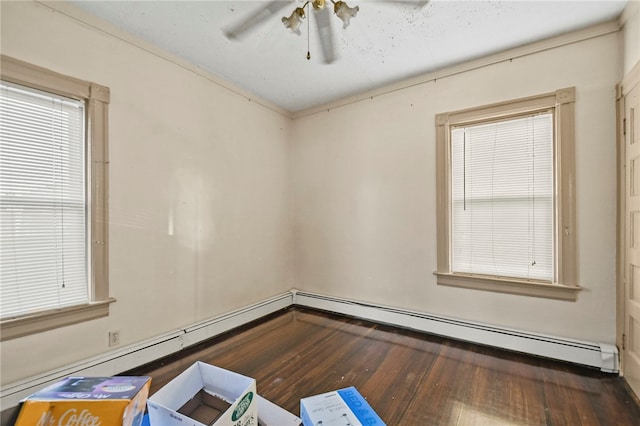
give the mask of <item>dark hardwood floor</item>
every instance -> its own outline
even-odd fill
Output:
[[[255,378],[257,382],[258,393],[298,416],[300,398],[354,385],[389,426],[410,425],[640,425],[640,404],[620,377],[589,368],[533,357],[317,311],[298,308],[290,308],[149,365],[124,373],[152,376],[152,394],[198,359]]]

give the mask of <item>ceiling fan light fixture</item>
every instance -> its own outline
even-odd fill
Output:
[[[334,2],[334,11],[337,16],[343,21],[343,28],[346,29],[350,23],[350,19],[356,16],[359,10],[359,6],[350,7],[343,1]]]
[[[300,35],[299,27],[302,21],[305,17],[305,13],[303,8],[297,7],[292,13],[289,17],[283,17],[282,20],[283,23],[286,28],[290,29],[297,34]]]
[[[320,10],[324,8],[326,4],[326,0],[312,0],[311,3],[315,10]]]

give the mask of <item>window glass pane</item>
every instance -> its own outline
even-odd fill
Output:
[[[88,302],[85,172],[85,115],[83,102],[2,82],[0,89],[0,315],[3,318],[44,310]]]
[[[553,114],[548,112],[503,121],[453,128],[451,132],[452,244],[452,272],[459,272],[552,281],[554,277],[553,212],[554,207],[553,188]]]

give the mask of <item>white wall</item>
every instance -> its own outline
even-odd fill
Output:
[[[640,60],[640,0],[630,0],[625,8],[621,17],[622,28],[620,33],[621,43],[622,68],[623,76],[626,76],[631,70]]]
[[[615,86],[619,79],[618,35],[614,33],[602,36],[399,90],[297,119],[293,128],[296,271],[296,282],[300,289],[353,299],[508,327],[596,342],[615,343],[615,265],[616,193]],[[570,86],[576,86],[576,160],[579,281],[583,289],[576,303],[439,286],[433,274],[436,262],[435,114],[548,92]]]
[[[615,131],[614,86],[620,79],[622,45],[617,34],[610,34],[400,90],[291,121],[284,116],[229,91],[211,79],[68,16],[31,2],[1,2],[1,53],[111,88],[110,125],[110,271],[112,296],[116,298],[110,317],[2,343],[1,384],[6,384],[107,351],[107,331],[120,329],[123,346],[223,313],[295,287],[309,291],[577,339],[613,343],[615,339]],[[541,93],[576,85],[578,242],[580,283],[585,288],[575,303],[436,286],[436,253],[434,116],[438,113]],[[638,56],[632,43],[627,42],[626,57]],[[636,17],[624,31],[638,25]]]
[[[121,330],[121,346],[134,343],[278,294],[293,287],[290,141],[290,119],[234,93],[220,85],[177,64],[43,6],[30,2],[1,2],[1,53],[62,73],[110,87],[110,292],[116,299],[109,317],[28,337],[1,342],[1,380],[3,385],[107,351],[108,330]]]

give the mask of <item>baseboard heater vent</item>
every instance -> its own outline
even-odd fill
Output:
[[[604,372],[619,373],[619,362],[617,346],[612,345],[586,342],[511,329],[406,310],[316,294],[293,289],[294,297],[294,304],[299,306],[320,309],[391,325],[407,328],[441,336],[514,351],[598,368]]]
[[[293,290],[236,310],[133,345],[125,346],[113,351],[4,386],[0,390],[0,406],[5,410],[16,406],[21,399],[67,376],[108,376],[115,375],[161,358],[292,305],[319,309],[451,338],[599,368],[604,372],[617,373],[619,369],[617,348],[612,345],[590,343],[519,331],[406,310],[299,291]]]
[[[70,376],[112,376],[156,360],[245,324],[292,305],[293,301],[293,293],[287,292],[276,296],[222,315],[156,337],[136,344],[125,346],[101,355],[37,375],[24,380],[3,386],[0,390],[0,407],[4,410],[17,406],[20,400],[45,387],[63,378]]]

